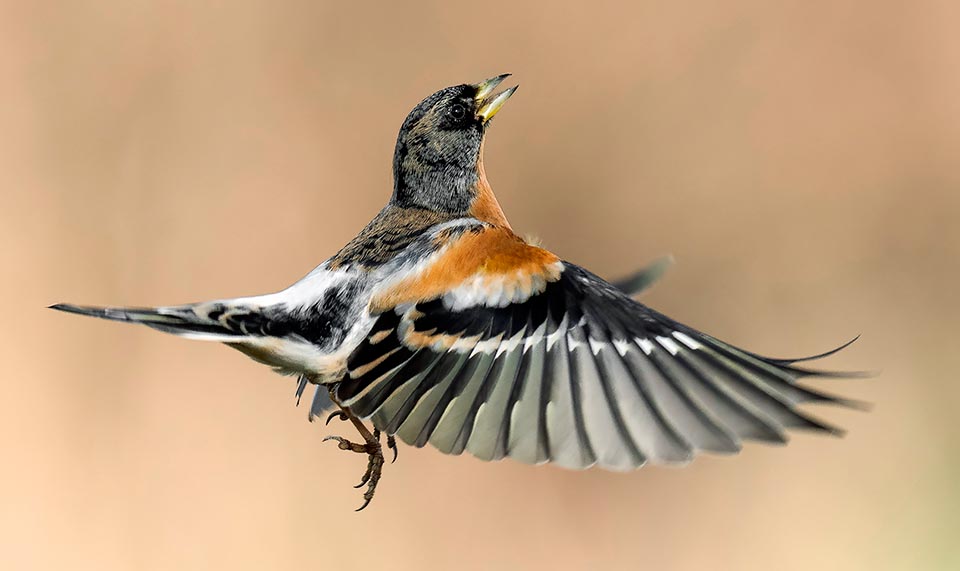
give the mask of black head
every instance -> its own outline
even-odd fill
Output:
[[[472,85],[466,84],[443,89],[426,98],[410,112],[400,129],[394,157],[394,191],[391,202],[399,206],[424,208],[437,211],[456,213],[467,212],[475,197],[480,176],[481,147],[485,130],[489,122],[515,90],[516,86],[495,95],[492,91],[510,74],[506,74]]]

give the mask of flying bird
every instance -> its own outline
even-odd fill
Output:
[[[647,464],[683,464],[700,452],[736,453],[745,439],[784,444],[788,428],[837,434],[841,431],[798,409],[803,402],[859,404],[800,385],[801,377],[856,375],[810,369],[796,363],[828,356],[849,345],[805,359],[772,359],[741,349],[676,321],[636,301],[631,295],[650,284],[666,267],[660,262],[614,285],[517,235],[507,220],[485,175],[482,152],[488,126],[518,86],[496,93],[506,74],[480,82],[447,87],[427,97],[410,112],[400,128],[393,161],[394,187],[389,203],[343,248],[289,288],[270,294],[154,308],[116,308],[56,304],[53,309],[112,320],[132,322],[190,339],[221,342],[297,380],[297,401],[309,384],[316,387],[309,418],[332,409],[327,419],[349,420],[359,432],[360,442],[328,435],[341,449],[367,455],[367,467],[358,487],[366,486],[361,510],[372,500],[384,466],[381,433],[397,459],[395,437],[412,446],[432,445],[447,454],[469,453],[483,460],[510,458],[532,464],[551,463],[570,468],[634,469]]]

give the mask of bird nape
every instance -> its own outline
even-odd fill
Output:
[[[469,453],[485,461],[509,458],[533,464],[552,463],[570,468],[634,469],[646,464],[683,464],[699,452],[736,453],[745,439],[783,444],[792,428],[837,435],[842,432],[800,410],[803,403],[831,403],[862,408],[862,404],[801,385],[802,377],[853,377],[863,373],[821,371],[798,363],[825,357],[849,345],[804,359],[773,359],[749,352],[678,322],[636,301],[632,296],[655,281],[669,264],[664,260],[612,284],[516,235],[490,187],[483,166],[483,141],[492,119],[517,88],[496,92],[507,73],[478,83],[447,87],[427,97],[412,110],[400,128],[394,158],[394,189],[388,204],[354,239],[292,286],[277,293],[155,308],[105,308],[57,304],[54,309],[112,320],[132,322],[191,339],[219,341],[280,372],[297,376],[297,403],[309,383],[317,387],[309,412],[310,420],[331,409],[327,423],[336,418],[353,423],[363,442],[330,435],[340,449],[367,455],[362,510],[372,500],[384,466],[381,433],[396,456],[396,438],[419,448],[429,443],[448,454]]]

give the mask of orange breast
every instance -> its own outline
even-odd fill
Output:
[[[430,264],[374,297],[371,303],[371,310],[378,313],[400,304],[434,299],[465,284],[476,283],[482,292],[485,283],[491,287],[515,291],[524,298],[536,292],[530,290],[536,285],[557,280],[561,270],[560,258],[548,251],[528,244],[506,227],[494,227],[478,232],[467,232],[442,248]]]

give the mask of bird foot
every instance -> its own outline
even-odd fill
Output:
[[[360,421],[344,410],[338,410],[330,414],[326,421],[327,425],[334,418],[353,421],[364,440],[364,443],[356,443],[339,436],[332,435],[325,437],[323,441],[332,440],[338,442],[338,448],[342,450],[368,454],[368,460],[367,467],[360,481],[354,488],[368,487],[363,495],[364,503],[355,511],[360,511],[367,507],[375,494],[376,488],[381,476],[384,463],[384,456],[380,440],[381,432],[375,428],[371,434]],[[394,453],[393,462],[397,457],[397,445],[394,437],[390,434],[387,438],[387,445]]]
[[[338,442],[338,447],[342,450],[368,454],[367,468],[356,488],[366,485],[367,488],[363,496],[365,502],[355,511],[360,511],[367,507],[375,494],[376,488],[381,476],[384,459],[378,433],[374,431],[376,436],[363,443],[355,443],[339,436],[326,436],[323,441],[334,440]]]

